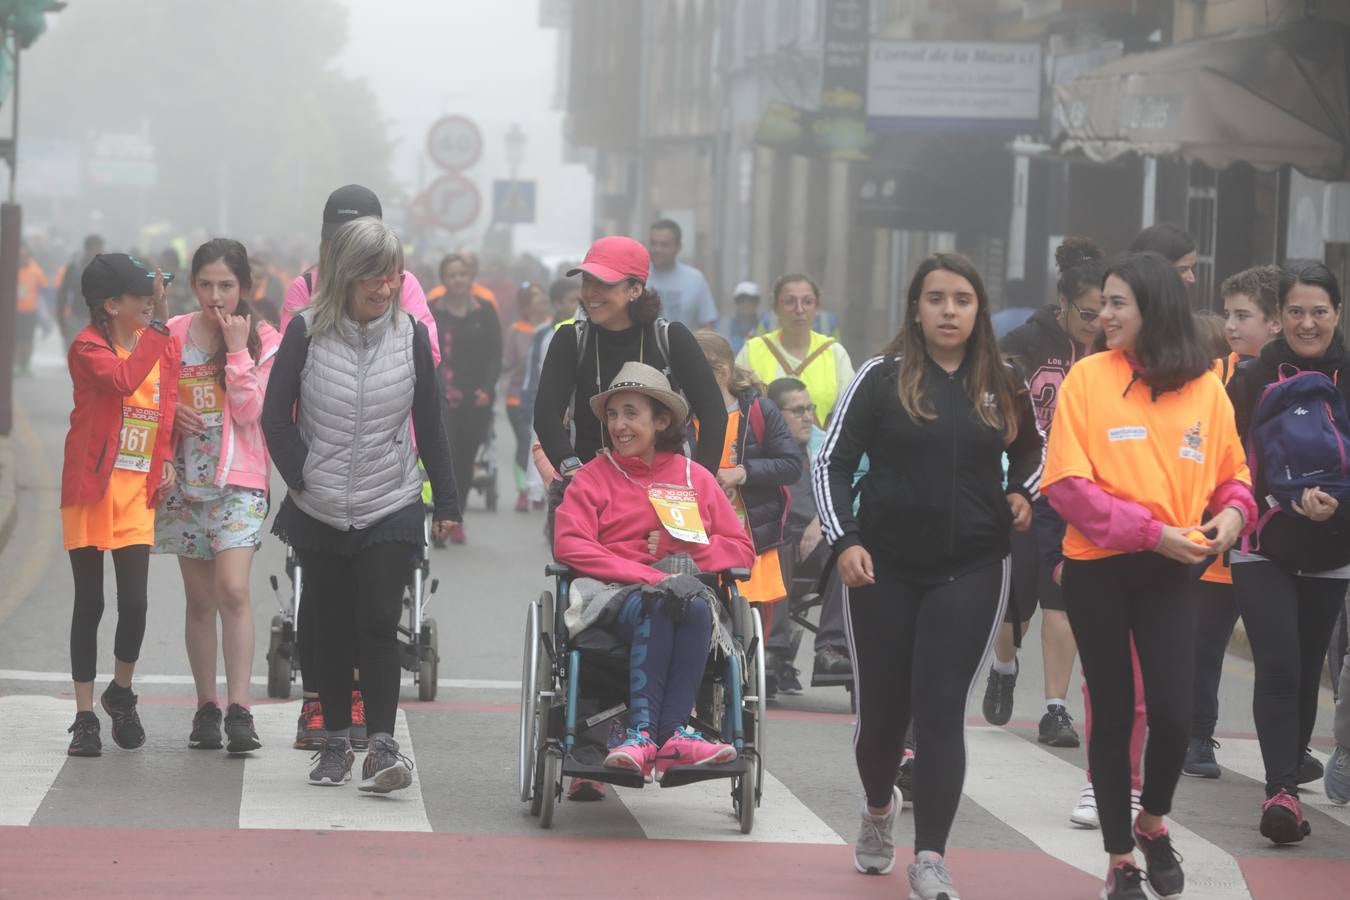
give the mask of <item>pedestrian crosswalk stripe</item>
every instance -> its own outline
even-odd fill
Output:
[[[291,749],[300,707],[300,701],[254,706],[255,725],[265,749],[249,755],[244,765],[238,827],[258,829],[358,830],[370,831],[431,831],[416,766],[411,787],[388,795],[367,794],[357,791],[363,755],[358,752],[351,782],[341,787],[316,787],[307,782],[311,754]],[[399,710],[394,734],[402,753],[415,761],[413,745],[403,710]]]
[[[1258,740],[1225,738],[1216,754],[1220,765],[1224,768],[1251,779],[1261,786],[1265,785],[1265,770]],[[1301,785],[1299,798],[1304,807],[1311,807],[1345,824],[1350,825],[1350,807],[1334,805],[1326,796],[1323,780]],[[1254,799],[1263,797],[1263,790],[1252,793]],[[1325,756],[1314,751],[1314,755],[1325,764]],[[1258,819],[1253,807],[1253,823]]]
[[[45,696],[18,695],[0,697],[0,720],[6,723],[7,738],[0,744],[0,826],[28,826],[67,760],[67,726],[75,718],[71,701]]]
[[[968,763],[963,794],[1048,853],[1094,876],[1104,877],[1107,859],[1099,830],[1074,828],[1067,817],[1085,782],[1084,771],[1009,731],[990,727],[969,727],[966,732]],[[1205,879],[1189,879],[1186,892],[1187,900],[1234,900],[1251,897],[1236,859],[1169,817],[1167,821],[1173,840],[1186,859],[1187,870],[1206,873]]]
[[[437,681],[439,687],[450,689],[473,690],[497,690],[520,691],[520,682],[511,680],[442,678]],[[0,669],[0,681],[20,681],[42,683],[71,684],[71,677],[68,672],[56,672],[10,669]],[[195,685],[192,675],[154,674],[145,674],[137,673],[134,678],[134,684],[155,685]],[[253,676],[250,683],[255,686],[267,686],[267,678],[263,676]],[[111,679],[111,673],[101,673],[94,679],[100,683]],[[405,676],[401,684],[407,688],[413,684],[410,676]],[[217,680],[220,684],[226,683],[222,674]]]

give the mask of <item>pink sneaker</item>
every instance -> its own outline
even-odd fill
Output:
[[[627,739],[609,752],[602,765],[607,768],[624,769],[640,773],[647,781],[651,780],[654,761],[658,750],[648,732],[629,728],[627,732]]]
[[[1299,842],[1311,833],[1310,826],[1302,815],[1301,804],[1298,798],[1282,789],[1263,803],[1259,829],[1261,834],[1277,844],[1285,844]]]
[[[693,766],[711,764],[724,764],[732,762],[737,758],[737,752],[733,745],[722,743],[715,743],[703,737],[701,733],[688,726],[676,730],[655,755],[655,771],[658,778],[671,768],[682,766]]]

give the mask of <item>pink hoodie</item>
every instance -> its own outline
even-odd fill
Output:
[[[279,333],[267,323],[261,321],[256,328],[262,345],[256,364],[247,349],[227,353],[225,371],[225,415],[223,419],[222,451],[214,482],[219,487],[229,486],[266,491],[269,487],[270,461],[260,424],[260,419],[270,371],[281,341]],[[166,324],[172,336],[178,338],[181,346],[186,340],[194,313],[174,317]],[[177,448],[178,434],[173,435],[174,453]]]
[[[756,558],[753,545],[743,524],[712,474],[683,455],[657,451],[651,469],[638,458],[623,457],[605,450],[577,471],[555,516],[555,557],[586,576],[610,583],[655,585],[668,576],[651,566],[659,559],[682,552],[690,555],[703,572],[719,572],[731,568],[750,568]],[[710,541],[707,545],[679,541],[664,530],[645,490],[651,484],[692,486],[697,495],[698,508]],[[649,553],[648,534],[656,530],[660,535],[656,556]]]
[[[441,352],[437,325],[429,309],[425,294],[419,281],[412,272],[406,271],[399,302],[400,309],[412,315],[428,327],[434,363],[439,366],[441,359]],[[279,317],[280,331],[283,335],[292,318],[310,304],[311,292],[306,282],[305,275],[295,278],[287,290]],[[313,270],[309,277],[315,277]]]

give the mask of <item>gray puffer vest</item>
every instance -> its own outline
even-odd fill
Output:
[[[421,480],[411,439],[410,423],[416,375],[413,348],[414,327],[409,316],[394,309],[363,326],[343,316],[339,330],[312,337],[301,377],[298,427],[308,449],[303,472],[304,491],[292,492],[292,499],[305,514],[340,530],[365,529],[421,497]],[[313,308],[302,311],[307,329],[313,327]]]

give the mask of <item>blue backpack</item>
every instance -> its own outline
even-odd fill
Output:
[[[1258,524],[1258,531],[1280,509],[1293,513],[1293,503],[1301,501],[1304,489],[1315,486],[1343,502],[1350,501],[1350,420],[1344,398],[1334,380],[1321,372],[1293,370],[1285,363],[1280,368],[1278,379],[1264,389],[1257,403],[1249,431],[1248,462],[1254,483],[1264,480],[1267,492],[1274,503]]]

